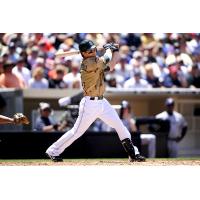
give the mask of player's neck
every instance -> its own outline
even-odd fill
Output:
[[[96,58],[95,54],[94,56],[89,56],[83,57],[83,61],[84,60],[91,58]]]

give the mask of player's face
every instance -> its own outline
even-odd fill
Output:
[[[174,106],[173,104],[171,105],[166,106],[166,107],[168,114],[172,115],[173,114]]]
[[[83,54],[85,58],[92,57],[96,56],[96,48],[92,49],[82,53]]]
[[[129,113],[129,109],[128,108],[124,108],[123,113],[123,117],[126,118]]]
[[[51,113],[51,109],[49,108],[47,108],[43,110],[41,114],[43,115],[41,116],[48,117]]]

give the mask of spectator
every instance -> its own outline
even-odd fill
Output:
[[[177,59],[176,65],[178,70],[178,74],[182,83],[183,83],[183,87],[188,87],[188,82],[187,80],[188,72],[192,65],[188,66],[185,65],[182,58],[180,57],[182,56],[177,56],[177,57],[176,61]]]
[[[155,41],[155,40],[152,33],[145,33],[141,34],[141,37],[140,37],[142,44],[142,46],[146,47],[148,45]]]
[[[129,46],[125,45],[122,44],[120,47],[119,52],[120,50],[120,54],[122,57],[126,57],[127,61],[128,62],[129,62],[131,58],[131,54]]]
[[[152,66],[151,64],[147,64],[145,65],[146,75],[146,79],[149,84],[154,88],[157,88],[161,86],[161,84],[158,78],[158,77],[155,76],[153,72]]]
[[[47,58],[45,61],[45,68],[47,76],[47,80],[48,79],[51,77],[49,75],[52,70],[55,70],[56,66],[57,66],[54,59],[50,58]],[[50,78],[54,78],[56,77],[52,77]]]
[[[123,85],[126,80],[128,80],[131,76],[132,70],[133,72],[133,67],[129,64],[128,63],[127,58],[125,56],[121,56],[119,63],[116,64],[115,69],[116,74],[119,74],[122,78],[123,76],[123,82],[119,84]]]
[[[11,42],[8,46],[9,55],[8,59],[15,63],[16,63],[19,58],[19,55],[16,51],[16,47],[14,42]]]
[[[144,46],[144,55],[147,62],[152,63],[156,63],[156,61],[155,48],[157,51],[157,42],[153,41],[155,42],[152,42]]]
[[[130,60],[130,64],[131,64],[133,68],[139,68],[142,72],[143,69],[142,68],[144,64],[144,62],[143,55],[141,51],[134,51],[132,55],[132,59]]]
[[[9,61],[9,56],[8,52],[4,52],[2,55],[2,62],[5,63],[5,62]]]
[[[141,88],[151,88],[152,86],[145,80],[141,78],[141,74],[140,71],[136,70],[135,69],[134,76],[126,81],[125,80],[124,87],[125,88],[134,88],[132,89]]]
[[[130,48],[134,50],[134,49],[139,48],[141,44],[141,40],[138,34],[130,33],[128,33],[125,38],[127,45],[131,47]]]
[[[47,89],[49,86],[48,80],[45,78],[44,77],[44,71],[42,67],[38,67],[34,69],[33,72],[33,79],[32,77],[29,81],[29,88],[40,89]]]
[[[43,37],[39,40],[38,44],[39,50],[45,54],[45,56],[47,56],[49,52],[50,52],[54,50],[54,48],[48,38],[44,37]]]
[[[126,65],[131,65],[130,68],[139,69],[141,73],[141,78],[146,79],[146,75],[144,65],[148,63],[151,63],[153,70],[153,74],[162,82],[167,85],[160,85],[168,88],[175,87],[182,87],[184,88],[189,87],[188,78],[188,74],[190,77],[190,69],[193,64],[200,66],[200,47],[200,35],[197,33],[178,34],[162,33],[157,34],[147,33],[136,33],[138,34],[130,33],[76,33],[51,34],[35,33],[11,33],[13,34],[2,33],[0,36],[0,55],[4,63],[8,60],[12,60],[12,62],[16,62],[19,57],[23,57],[26,67],[27,68],[32,71],[37,67],[43,67],[44,71],[44,76],[46,79],[53,78],[48,76],[50,70],[54,69],[56,64],[63,64],[68,67],[71,74],[71,60],[66,60],[69,58],[58,59],[54,59],[55,52],[59,49],[68,50],[72,50],[77,49],[78,43],[86,38],[91,38],[100,46],[106,43],[112,42],[120,44],[120,53],[123,58],[116,66],[116,74],[122,75],[125,82],[133,74]],[[170,69],[173,65],[177,67],[177,76],[179,77],[174,80],[175,72],[169,73]],[[79,81],[75,79],[75,82],[70,84],[70,87],[80,88]],[[117,83],[118,84],[119,78],[116,77]],[[100,57],[102,52],[98,52]],[[125,66],[123,62],[126,59]],[[0,73],[2,73],[2,69],[0,69]]]
[[[144,79],[146,74],[145,72],[144,63],[144,59],[143,54],[139,51],[134,51],[133,56],[133,58],[129,61],[131,62],[129,62],[132,68],[131,76],[135,75],[134,74],[134,70],[140,71],[142,79],[143,77]]]
[[[38,107],[39,113],[40,114],[36,120],[34,130],[39,131],[47,132],[58,131],[59,129],[59,124],[55,123],[51,116],[50,116],[52,112],[52,110],[50,104],[49,104],[45,102],[40,102],[39,105],[39,109]]]
[[[31,69],[33,69],[36,63],[36,60],[38,56],[39,50],[40,49],[36,46],[33,46],[30,51],[30,55],[29,53],[27,60],[29,64],[31,67]]]
[[[107,85],[105,85],[109,88],[122,88],[122,87],[119,83],[118,84],[116,79],[118,79],[113,75],[109,75],[111,76],[106,76],[106,81]]]
[[[68,71],[68,68],[63,64],[62,63],[60,59],[61,58],[57,58],[54,60],[50,60],[52,61],[48,60],[47,62],[48,62],[48,69],[49,67],[48,75],[48,79],[56,79],[57,76],[56,69],[59,65],[59,68],[61,65],[64,69],[65,67],[65,75]],[[50,61],[50,64],[49,62]]]
[[[116,72],[115,67],[112,71],[108,71],[110,72],[105,74],[105,78],[108,84],[108,86],[114,87],[113,86],[115,87],[114,85],[112,86],[110,85],[110,79],[112,83],[111,84],[114,82],[115,79],[116,83],[116,88],[122,88],[123,84],[124,84],[124,80],[125,80],[123,76],[121,74],[117,73]]]
[[[78,63],[75,59],[74,61],[73,59],[71,67],[71,72],[67,74],[63,77],[63,79],[68,88],[81,88],[81,81],[79,69],[80,69],[79,62]]]
[[[64,66],[60,65],[57,65],[56,69],[55,72],[56,70],[55,78],[53,78],[49,79],[49,88],[58,88],[62,89],[63,88],[67,88],[67,84],[63,81],[63,78],[65,74],[65,70]]]
[[[196,63],[195,66],[194,64],[189,72],[188,77],[188,82],[190,86],[190,87],[199,88],[200,88],[200,70],[197,65]]]
[[[182,115],[183,114],[177,113],[179,112],[174,111],[174,104],[175,106],[174,99],[172,98],[167,98],[165,102],[166,110],[156,115],[156,118],[159,119],[165,120],[169,120],[170,124],[170,130],[168,136],[168,156],[171,157],[177,157],[178,155],[178,144],[184,137],[187,131],[187,123]]]
[[[184,86],[184,82],[181,79],[178,73],[178,69],[176,65],[173,65],[169,66],[169,74],[165,75],[163,82],[163,86],[169,88],[175,87],[179,87],[179,88]]]
[[[80,89],[81,87],[80,79],[79,78],[75,78],[73,81],[72,86],[73,89]]]
[[[28,87],[28,83],[31,78],[31,73],[30,71],[25,65],[24,59],[21,57],[20,57],[17,62],[17,65],[12,69],[12,73],[21,78],[25,84],[26,87]]]
[[[36,68],[39,67],[43,68],[43,72],[44,70],[43,74],[44,78],[48,79],[48,74],[50,70],[51,69],[47,68],[45,64],[46,64],[46,60],[43,56],[39,56],[39,58],[38,56],[35,62],[35,65],[33,66],[32,71]]]
[[[7,88],[16,88],[21,89],[25,88],[25,84],[21,78],[12,73],[12,70],[15,65],[12,61],[8,61],[3,65],[3,69],[4,71],[0,76],[0,87]]]

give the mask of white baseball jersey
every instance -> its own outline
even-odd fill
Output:
[[[169,138],[176,138],[181,136],[181,134],[183,127],[187,126],[187,123],[184,118],[181,114],[175,111],[173,111],[173,115],[170,115],[165,111],[161,113],[157,115],[156,114],[156,118],[165,120],[169,120],[170,121],[170,125]]]
[[[170,122],[170,129],[168,137],[169,139],[167,143],[168,147],[168,156],[170,157],[174,157],[174,158],[178,156],[178,143],[174,140],[169,140],[171,139],[175,139],[181,136],[181,134],[183,127],[187,126],[187,123],[184,118],[181,114],[175,111],[173,111],[173,115],[170,115],[165,111],[161,113],[157,115],[156,114],[156,118],[165,120],[169,120]]]

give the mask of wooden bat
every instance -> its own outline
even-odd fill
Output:
[[[79,50],[69,51],[65,51],[67,52],[60,50],[56,52],[55,55],[57,57],[64,57],[77,55],[81,52]]]
[[[55,55],[57,57],[63,57],[72,56],[80,54],[80,51],[78,50],[70,51],[66,51],[60,50],[56,52]],[[97,51],[101,51],[105,49],[102,47],[97,47]],[[119,44],[114,44],[115,46],[119,48]]]

